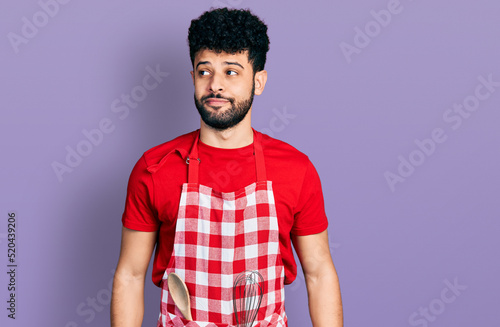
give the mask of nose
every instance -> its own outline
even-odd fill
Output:
[[[223,78],[219,73],[216,73],[212,75],[209,85],[210,91],[214,93],[218,93],[224,91]]]

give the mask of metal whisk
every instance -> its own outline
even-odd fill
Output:
[[[233,303],[234,311],[237,327],[251,327],[255,320],[260,307],[264,291],[263,289],[264,285],[264,281],[262,275],[257,271],[249,271],[247,270],[237,275],[234,281],[233,290]]]

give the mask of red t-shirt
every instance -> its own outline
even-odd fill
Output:
[[[154,283],[159,286],[172,253],[175,233],[176,221],[182,187],[187,181],[187,162],[175,149],[181,149],[189,153],[196,133],[192,132],[148,150],[139,160],[133,169],[129,181],[125,209],[122,219],[123,226],[130,229],[148,232],[158,231],[158,235],[153,267],[152,278]],[[324,201],[319,176],[307,156],[286,143],[262,134],[262,144],[266,168],[267,179],[272,181],[279,227],[281,256],[285,267],[285,283],[289,284],[296,278],[297,268],[292,251],[291,234],[300,235],[315,234],[326,230],[328,223],[324,208]],[[199,183],[223,192],[232,192],[256,182],[256,171],[252,144],[238,149],[225,149],[212,147],[199,141]],[[160,164],[156,172],[152,173],[146,169],[156,164]]]

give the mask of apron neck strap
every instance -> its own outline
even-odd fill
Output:
[[[254,152],[256,164],[256,177],[258,182],[261,181],[267,181],[265,163],[261,139],[262,134],[258,133],[254,130],[253,129],[254,135]]]
[[[188,183],[192,183],[199,184],[199,167],[200,161],[198,153],[198,147],[200,130],[197,130],[193,144],[189,154],[187,157],[186,162],[188,165]],[[265,164],[262,146],[261,141],[261,134],[256,132],[252,127],[253,133],[253,141],[255,161],[256,167],[256,175],[257,181],[267,181]]]
[[[188,165],[188,183],[193,183],[198,184],[198,180],[199,166],[200,160],[198,154],[198,145],[200,130],[196,130],[198,131],[195,134],[195,138],[190,152],[186,160],[186,162]]]

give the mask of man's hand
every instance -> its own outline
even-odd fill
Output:
[[[304,274],[308,293],[310,315],[314,327],[343,327],[343,321],[342,304],[338,277],[331,256],[329,246],[327,231],[318,234],[303,236],[292,236],[293,243],[300,260]]]
[[[156,241],[157,232],[144,232],[136,231],[123,227],[120,256],[114,278],[112,294],[111,309],[111,327],[140,327],[142,323],[144,312],[144,287],[145,277],[147,270]]]

